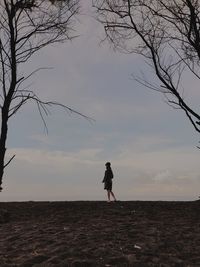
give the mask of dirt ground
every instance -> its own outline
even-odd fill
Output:
[[[13,266],[33,266],[37,267],[54,266],[71,266],[75,267],[90,266],[94,267],[99,266],[120,266],[147,267],[151,266],[160,267],[200,267],[200,201],[188,202],[127,201],[111,203],[100,201],[77,201],[73,202],[0,202],[0,267]]]

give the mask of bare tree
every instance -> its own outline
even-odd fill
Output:
[[[189,71],[194,80],[200,78],[200,2],[197,0],[93,0],[93,5],[98,15],[98,19],[104,26],[106,37],[111,43],[115,49],[131,54],[134,53],[142,55],[147,63],[152,67],[157,81],[154,84],[145,77],[136,78],[137,81],[150,88],[157,91],[162,92],[165,96],[168,104],[172,106],[183,110],[197,132],[200,132],[200,111],[195,111],[195,104],[189,104],[185,99],[182,81],[185,73]],[[189,92],[191,88],[186,88]]]
[[[6,144],[8,129],[8,121],[26,102],[33,101],[36,103],[43,121],[46,127],[44,116],[48,114],[48,107],[54,105],[59,106],[71,112],[84,116],[76,111],[62,104],[55,102],[46,102],[41,100],[30,88],[24,90],[23,84],[36,70],[31,73],[24,75],[20,73],[19,68],[22,64],[24,65],[36,52],[50,44],[62,42],[73,39],[73,22],[79,11],[79,0],[1,0],[0,3],[0,99],[1,121],[0,144],[0,190],[2,190],[2,179],[5,167],[10,163],[14,156],[9,161],[5,163]]]

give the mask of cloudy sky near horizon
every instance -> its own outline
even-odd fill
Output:
[[[140,75],[140,71],[145,71],[148,78],[153,79],[153,74],[145,65],[144,60],[136,55],[128,55],[113,51],[106,43],[100,44],[103,33],[102,26],[92,18],[88,0],[85,4],[78,28],[79,37],[72,41],[64,44],[58,44],[44,49],[32,59],[26,69],[30,71],[39,67],[52,67],[52,69],[43,71],[35,75],[30,82],[32,87],[43,100],[56,100],[96,120],[91,122],[73,114],[69,114],[57,108],[52,109],[52,115],[47,117],[48,135],[45,131],[36,107],[31,104],[23,107],[14,118],[10,119],[7,149],[8,160],[13,154],[17,155],[5,172],[3,183],[4,189],[0,195],[1,201],[26,200],[104,200],[106,195],[101,182],[104,174],[105,162],[111,161],[115,177],[113,189],[118,199],[123,200],[189,200],[198,199],[200,188],[199,151],[196,147],[200,138],[181,111],[174,110],[165,103],[162,95],[141,86],[132,77],[132,73]],[[187,93],[188,101],[198,101],[200,94],[193,83],[191,87],[190,78],[186,77],[184,87],[190,86],[194,100]]]

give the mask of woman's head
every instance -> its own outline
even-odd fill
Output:
[[[104,165],[108,168],[112,165],[110,164],[112,163],[108,162]]]

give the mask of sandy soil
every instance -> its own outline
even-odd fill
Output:
[[[82,266],[121,266],[148,267],[148,266],[163,267],[200,267],[200,201],[188,202],[163,202],[135,201],[110,203],[98,201],[82,201],[78,202],[16,202],[0,203],[0,267],[13,266],[56,266],[60,267],[65,266],[71,266],[75,267]]]

